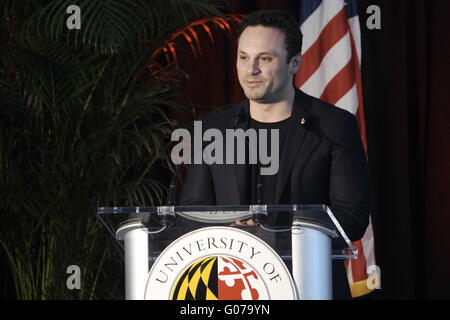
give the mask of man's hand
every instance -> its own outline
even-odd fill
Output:
[[[254,219],[249,219],[245,221],[240,221],[238,220],[232,223],[230,226],[254,226],[257,224],[252,220]]]

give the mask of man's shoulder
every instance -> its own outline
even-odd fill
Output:
[[[335,135],[343,128],[345,128],[349,125],[356,123],[356,117],[350,112],[320,99],[311,96],[301,91],[302,99],[302,103],[306,105],[307,114],[312,117],[313,123],[316,123],[313,127],[320,131],[323,135],[328,137],[333,140]]]
[[[248,104],[248,100],[243,100],[243,101],[236,103],[223,106],[220,111],[214,113],[207,116],[202,119],[203,125],[204,127],[217,128],[228,128],[234,124],[236,118],[240,116],[245,109],[246,104]]]
[[[353,116],[353,114],[346,110],[336,106],[318,98],[309,95],[303,92],[301,92],[303,95],[303,99],[308,102],[309,106],[308,111],[311,115],[319,116],[322,118],[328,118],[333,121],[338,121],[345,118]]]

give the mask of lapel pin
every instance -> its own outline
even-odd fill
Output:
[[[304,125],[306,121],[305,122],[305,118],[301,118],[300,122],[303,126]]]

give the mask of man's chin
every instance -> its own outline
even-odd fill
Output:
[[[253,90],[245,90],[244,93],[247,98],[247,99],[258,102],[259,101],[263,101],[264,99],[264,94],[260,92],[256,92]]]

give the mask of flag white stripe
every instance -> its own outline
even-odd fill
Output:
[[[358,105],[358,96],[356,82],[352,87],[335,105],[341,108],[350,112],[355,115],[357,111]]]
[[[321,4],[303,23],[300,28],[302,32],[303,36],[302,50],[302,54],[306,52],[319,37],[322,30],[335,16],[344,6],[344,0],[323,0]]]
[[[353,283],[354,282],[352,270],[352,260],[350,259],[349,261],[348,259],[347,275],[348,281],[349,283]]]
[[[360,17],[356,16],[346,20],[349,22],[349,25],[355,45],[358,57],[360,67],[361,65],[361,37],[359,23],[359,18]]]
[[[322,60],[320,65],[311,77],[305,82],[301,88],[306,93],[316,97],[320,97],[329,82],[350,60],[352,56],[350,41],[350,35],[348,31],[345,36],[336,43],[327,53]]]
[[[363,237],[361,240],[363,248],[363,250],[366,262],[366,266],[375,265],[375,263],[376,265],[374,251],[375,253],[374,244],[374,237],[371,219],[371,215],[369,218],[369,224]]]

